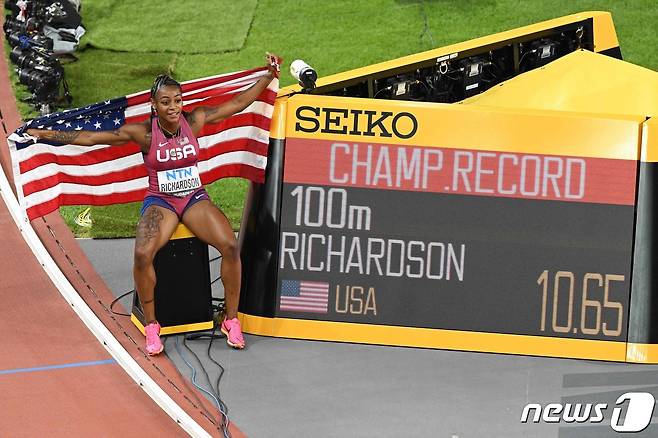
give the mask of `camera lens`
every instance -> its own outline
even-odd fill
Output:
[[[21,50],[20,46],[16,46],[11,50],[10,55],[10,60],[15,64],[20,66],[24,60],[26,55],[22,49]]]

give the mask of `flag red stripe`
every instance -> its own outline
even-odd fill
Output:
[[[189,96],[185,96],[184,100],[184,107],[194,107],[200,105],[217,105],[235,98],[240,93],[227,93],[219,95],[212,92],[215,90],[207,90]],[[273,101],[272,96],[276,97],[276,92],[266,89],[257,97],[259,98],[255,101],[269,102]],[[194,99],[206,99],[202,102],[196,102],[192,104],[185,104],[186,103]],[[231,91],[241,87],[233,87]]]
[[[260,128],[265,130],[269,130],[270,118],[259,114],[246,113],[236,115],[217,123],[206,124],[202,129],[198,136],[198,138],[219,133],[226,130],[239,127],[251,126]]]
[[[103,196],[82,194],[62,194],[53,199],[28,208],[26,210],[28,218],[30,221],[47,214],[55,210],[61,205],[110,205],[120,203],[136,202],[143,200],[146,189],[140,189],[134,191],[122,193],[115,193]]]
[[[260,183],[264,182],[265,170],[242,164],[231,164],[218,167],[202,174],[201,177],[203,184],[208,184],[218,179],[228,177],[240,177],[249,179],[256,183]]]
[[[281,305],[279,310],[292,311],[302,311],[310,313],[327,313],[327,309],[326,308],[320,309],[316,308],[312,308],[299,305]]]
[[[189,101],[195,99],[202,99],[216,96],[218,90],[221,90],[222,94],[227,94],[232,97],[236,97],[235,96],[240,93],[233,93],[234,91],[244,87],[250,84],[240,83],[238,84],[224,85],[217,88],[210,89],[206,89],[187,94],[184,97],[184,101]]]
[[[196,90],[218,84],[225,83],[232,80],[249,76],[255,73],[260,71],[264,71],[267,67],[260,67],[252,69],[238,72],[217,78],[211,78],[199,80],[189,83],[182,84],[183,91],[188,92]]]
[[[208,98],[197,102],[184,104],[184,110],[188,112],[195,108],[202,106],[216,106],[227,102],[231,100],[237,96],[237,94],[229,94],[227,95],[221,95],[213,97]],[[276,96],[275,92],[268,90],[264,90],[258,97],[255,101],[256,102],[270,103],[271,104]]]
[[[120,146],[112,146],[107,148],[85,152],[79,155],[69,156],[57,155],[53,153],[45,153],[36,155],[26,160],[22,161],[19,165],[21,174],[22,174],[41,166],[55,163],[61,165],[78,165],[83,166],[96,164],[121,158],[132,155],[140,151],[140,147],[135,143],[131,142]]]
[[[266,157],[268,145],[252,139],[237,139],[219,143],[200,151],[200,162],[209,160],[225,153],[241,151],[252,152],[252,153]]]

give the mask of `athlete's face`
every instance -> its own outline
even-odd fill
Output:
[[[173,124],[177,123],[182,110],[183,104],[181,89],[174,85],[168,85],[157,90],[155,98],[151,100],[153,107],[154,107],[159,118]]]

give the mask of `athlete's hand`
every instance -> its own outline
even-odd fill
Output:
[[[37,142],[39,138],[38,131],[35,129],[29,128],[31,129],[28,129],[22,134],[24,139],[31,141],[35,143]]]
[[[278,78],[280,74],[280,69],[283,59],[277,55],[267,52],[266,55],[267,66],[269,71],[273,78]]]

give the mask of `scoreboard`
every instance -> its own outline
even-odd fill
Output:
[[[446,100],[435,78],[448,74],[446,67],[481,65],[483,58],[505,70],[508,76],[490,79],[486,88],[506,87],[497,81],[523,73],[529,48],[550,45],[565,55],[577,49],[622,58],[610,13],[585,12],[321,78],[311,92],[295,87],[280,90],[273,113],[265,183],[252,185],[243,216],[240,237],[243,266],[240,314],[244,332],[280,337],[633,362],[658,363],[658,235],[658,126],[652,94],[606,83],[592,91],[584,78],[577,108],[593,108],[598,113],[481,107],[474,101]],[[625,83],[642,83],[649,91],[656,77],[628,69]],[[573,89],[551,96],[554,106],[566,109],[565,100]],[[589,98],[618,114],[622,107],[638,116],[612,115],[588,102]],[[408,91],[422,82],[427,88],[426,98]],[[469,90],[473,83],[454,75],[447,78]],[[525,101],[525,95],[517,92],[515,99]],[[379,93],[388,87],[395,93]]]
[[[283,133],[281,172],[279,177],[277,245],[273,248],[272,302],[268,313],[282,336],[429,347],[625,360],[631,284],[631,275],[641,118],[479,108],[472,106],[416,103],[295,95],[284,104],[285,111],[276,122]],[[262,327],[263,321],[245,318],[252,331],[273,334]]]

